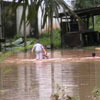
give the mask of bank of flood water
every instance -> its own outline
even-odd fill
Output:
[[[99,76],[100,70],[100,51],[95,51],[96,53],[96,57],[92,57],[92,52],[94,51],[88,50],[56,50],[54,51],[49,51],[48,54],[50,59],[39,61],[34,60],[34,56],[30,51],[26,53],[19,53],[15,55],[10,58],[6,59],[1,65],[0,63],[0,100],[50,100],[50,98],[51,94],[55,91],[54,86],[56,84],[63,85],[61,86],[66,85],[67,87],[67,94],[71,96],[78,96],[80,100],[92,100],[92,91],[96,88],[100,88],[100,74]]]

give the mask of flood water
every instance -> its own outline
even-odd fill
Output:
[[[57,50],[53,51],[48,51],[48,53],[50,60],[48,59],[40,61],[38,61],[34,60],[34,54],[33,54],[29,51],[26,53],[19,53],[10,58],[6,59],[1,65],[0,63],[0,100],[50,100],[51,93],[52,94],[55,90],[54,85],[58,84],[64,86],[62,85],[67,86],[67,94],[70,96],[78,96],[80,100],[92,100],[92,91],[96,88],[100,88],[100,51],[95,51],[96,53],[96,57],[93,58],[91,55],[93,51],[87,50]]]

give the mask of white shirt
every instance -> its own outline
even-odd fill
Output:
[[[39,43],[36,43],[33,47],[33,48],[35,51],[36,52],[42,52],[43,50],[43,45]]]

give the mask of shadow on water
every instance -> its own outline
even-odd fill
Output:
[[[21,59],[33,59],[35,55],[30,52],[24,53],[20,53],[12,57],[7,59],[10,62],[6,62],[6,60],[4,63],[0,64],[0,100],[50,100],[50,98],[51,94],[55,91],[54,84],[66,85],[68,87],[67,90],[67,94],[71,96],[79,96],[79,99],[82,100],[91,100],[92,96],[92,92],[95,87],[100,88],[100,77],[99,72],[100,74],[100,69],[99,64],[100,66],[100,61],[98,58],[97,60],[91,59],[86,59],[84,62],[83,60],[78,62],[79,59],[75,59],[77,58],[81,58],[91,57],[91,55],[92,51],[81,51],[83,50],[77,51],[72,50],[70,51],[61,51],[57,50],[59,51],[52,51],[54,52],[49,51],[48,56],[49,54],[50,59],[53,58],[57,58],[61,59],[57,62],[51,61],[44,62],[40,61],[41,62],[35,61],[35,63],[29,62],[17,63],[16,61],[20,62]],[[71,62],[67,60],[61,61],[62,58],[71,58],[74,60]],[[98,51],[96,52],[99,57],[100,53],[100,52]],[[18,59],[20,60],[15,60]],[[14,61],[16,62],[11,62]]]

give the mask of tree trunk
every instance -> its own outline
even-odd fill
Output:
[[[51,51],[54,47],[53,40],[53,11],[52,4],[53,4],[52,0],[51,0],[51,4],[50,13],[50,17],[49,15],[50,19],[50,28],[51,26],[50,35],[51,47]]]
[[[24,46],[26,49],[26,30],[25,19],[24,21],[24,32],[23,30],[24,34]]]
[[[27,46],[26,41],[26,25],[25,20],[26,22],[26,16],[24,12],[24,17],[25,15],[23,25],[24,29],[23,27],[24,31],[23,29],[24,34],[23,32],[24,36],[24,42],[25,52],[26,50],[26,44]]]
[[[51,47],[52,50],[54,48],[53,39],[53,19],[51,17],[50,22],[51,26],[50,35]]]
[[[38,24],[38,15],[37,13],[35,23],[33,23],[34,31],[34,37],[37,39],[39,39],[39,35]]]

